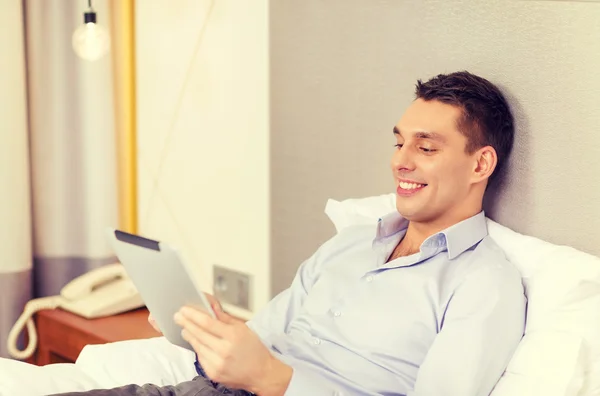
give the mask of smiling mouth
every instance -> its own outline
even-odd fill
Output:
[[[411,182],[407,182],[401,181],[398,183],[398,187],[403,190],[408,191],[415,191],[423,188],[427,186],[427,184],[423,184]]]

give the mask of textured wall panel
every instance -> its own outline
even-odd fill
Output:
[[[388,165],[392,150],[391,129],[412,99],[414,82],[419,78],[427,79],[435,74],[465,69],[485,77],[496,83],[507,93],[517,118],[517,142],[503,190],[488,205],[488,213],[505,225],[555,243],[566,244],[600,255],[600,186],[597,182],[600,164],[600,4],[589,2],[533,1],[492,1],[308,0],[300,1],[283,0],[271,2],[271,89],[273,240],[272,290],[277,291],[288,285],[299,263],[334,232],[322,212],[326,199],[365,196],[394,191]]]

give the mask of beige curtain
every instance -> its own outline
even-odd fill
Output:
[[[112,59],[110,55],[94,62],[88,62],[77,57],[71,47],[71,36],[75,28],[81,24],[87,1],[79,0],[26,0],[26,23],[31,162],[33,211],[34,293],[38,296],[55,295],[71,279],[94,268],[114,260],[105,235],[106,226],[118,227],[115,134],[115,116]],[[109,2],[96,0],[92,3],[98,14],[98,23],[110,27]]]
[[[0,52],[2,59],[2,71],[0,75],[0,190],[2,197],[0,208],[0,291],[0,357],[7,357],[6,339],[11,326],[17,319],[26,301],[30,298],[31,261],[31,233],[27,121],[25,58],[23,30],[23,17],[21,0],[2,0],[0,4]]]
[[[3,253],[0,268],[0,356],[5,358],[7,334],[29,298],[57,294],[68,281],[93,268],[115,260],[106,240],[105,229],[110,226],[136,232],[136,184],[135,98],[133,0],[93,0],[93,6],[98,16],[98,22],[111,32],[112,52],[101,60],[90,62],[78,58],[72,49],[71,34],[82,22],[88,0],[6,0],[0,3],[0,23],[3,29],[0,38],[0,49],[3,54],[3,71],[0,75],[0,161],[0,182],[4,205],[0,206],[0,248]]]

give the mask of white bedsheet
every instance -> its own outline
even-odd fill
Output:
[[[160,385],[168,385],[190,380],[196,375],[194,367],[194,355],[191,351],[172,345],[163,336],[151,339],[126,341],[101,345],[91,345],[84,348],[75,364],[56,364],[39,367],[8,359],[0,359],[0,396],[39,396],[48,394],[111,388],[128,384],[142,385],[148,383]]]

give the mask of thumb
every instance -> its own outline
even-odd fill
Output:
[[[237,319],[236,319],[230,315],[221,310],[215,310],[215,313],[218,320],[224,323],[229,324],[235,324],[239,322],[241,322]]]
[[[215,299],[216,300],[211,301],[211,303],[210,304],[213,310],[213,311],[218,312],[224,312],[222,307],[219,301]]]
[[[204,293],[213,311],[223,311],[222,307],[219,301],[212,295],[208,293]]]

